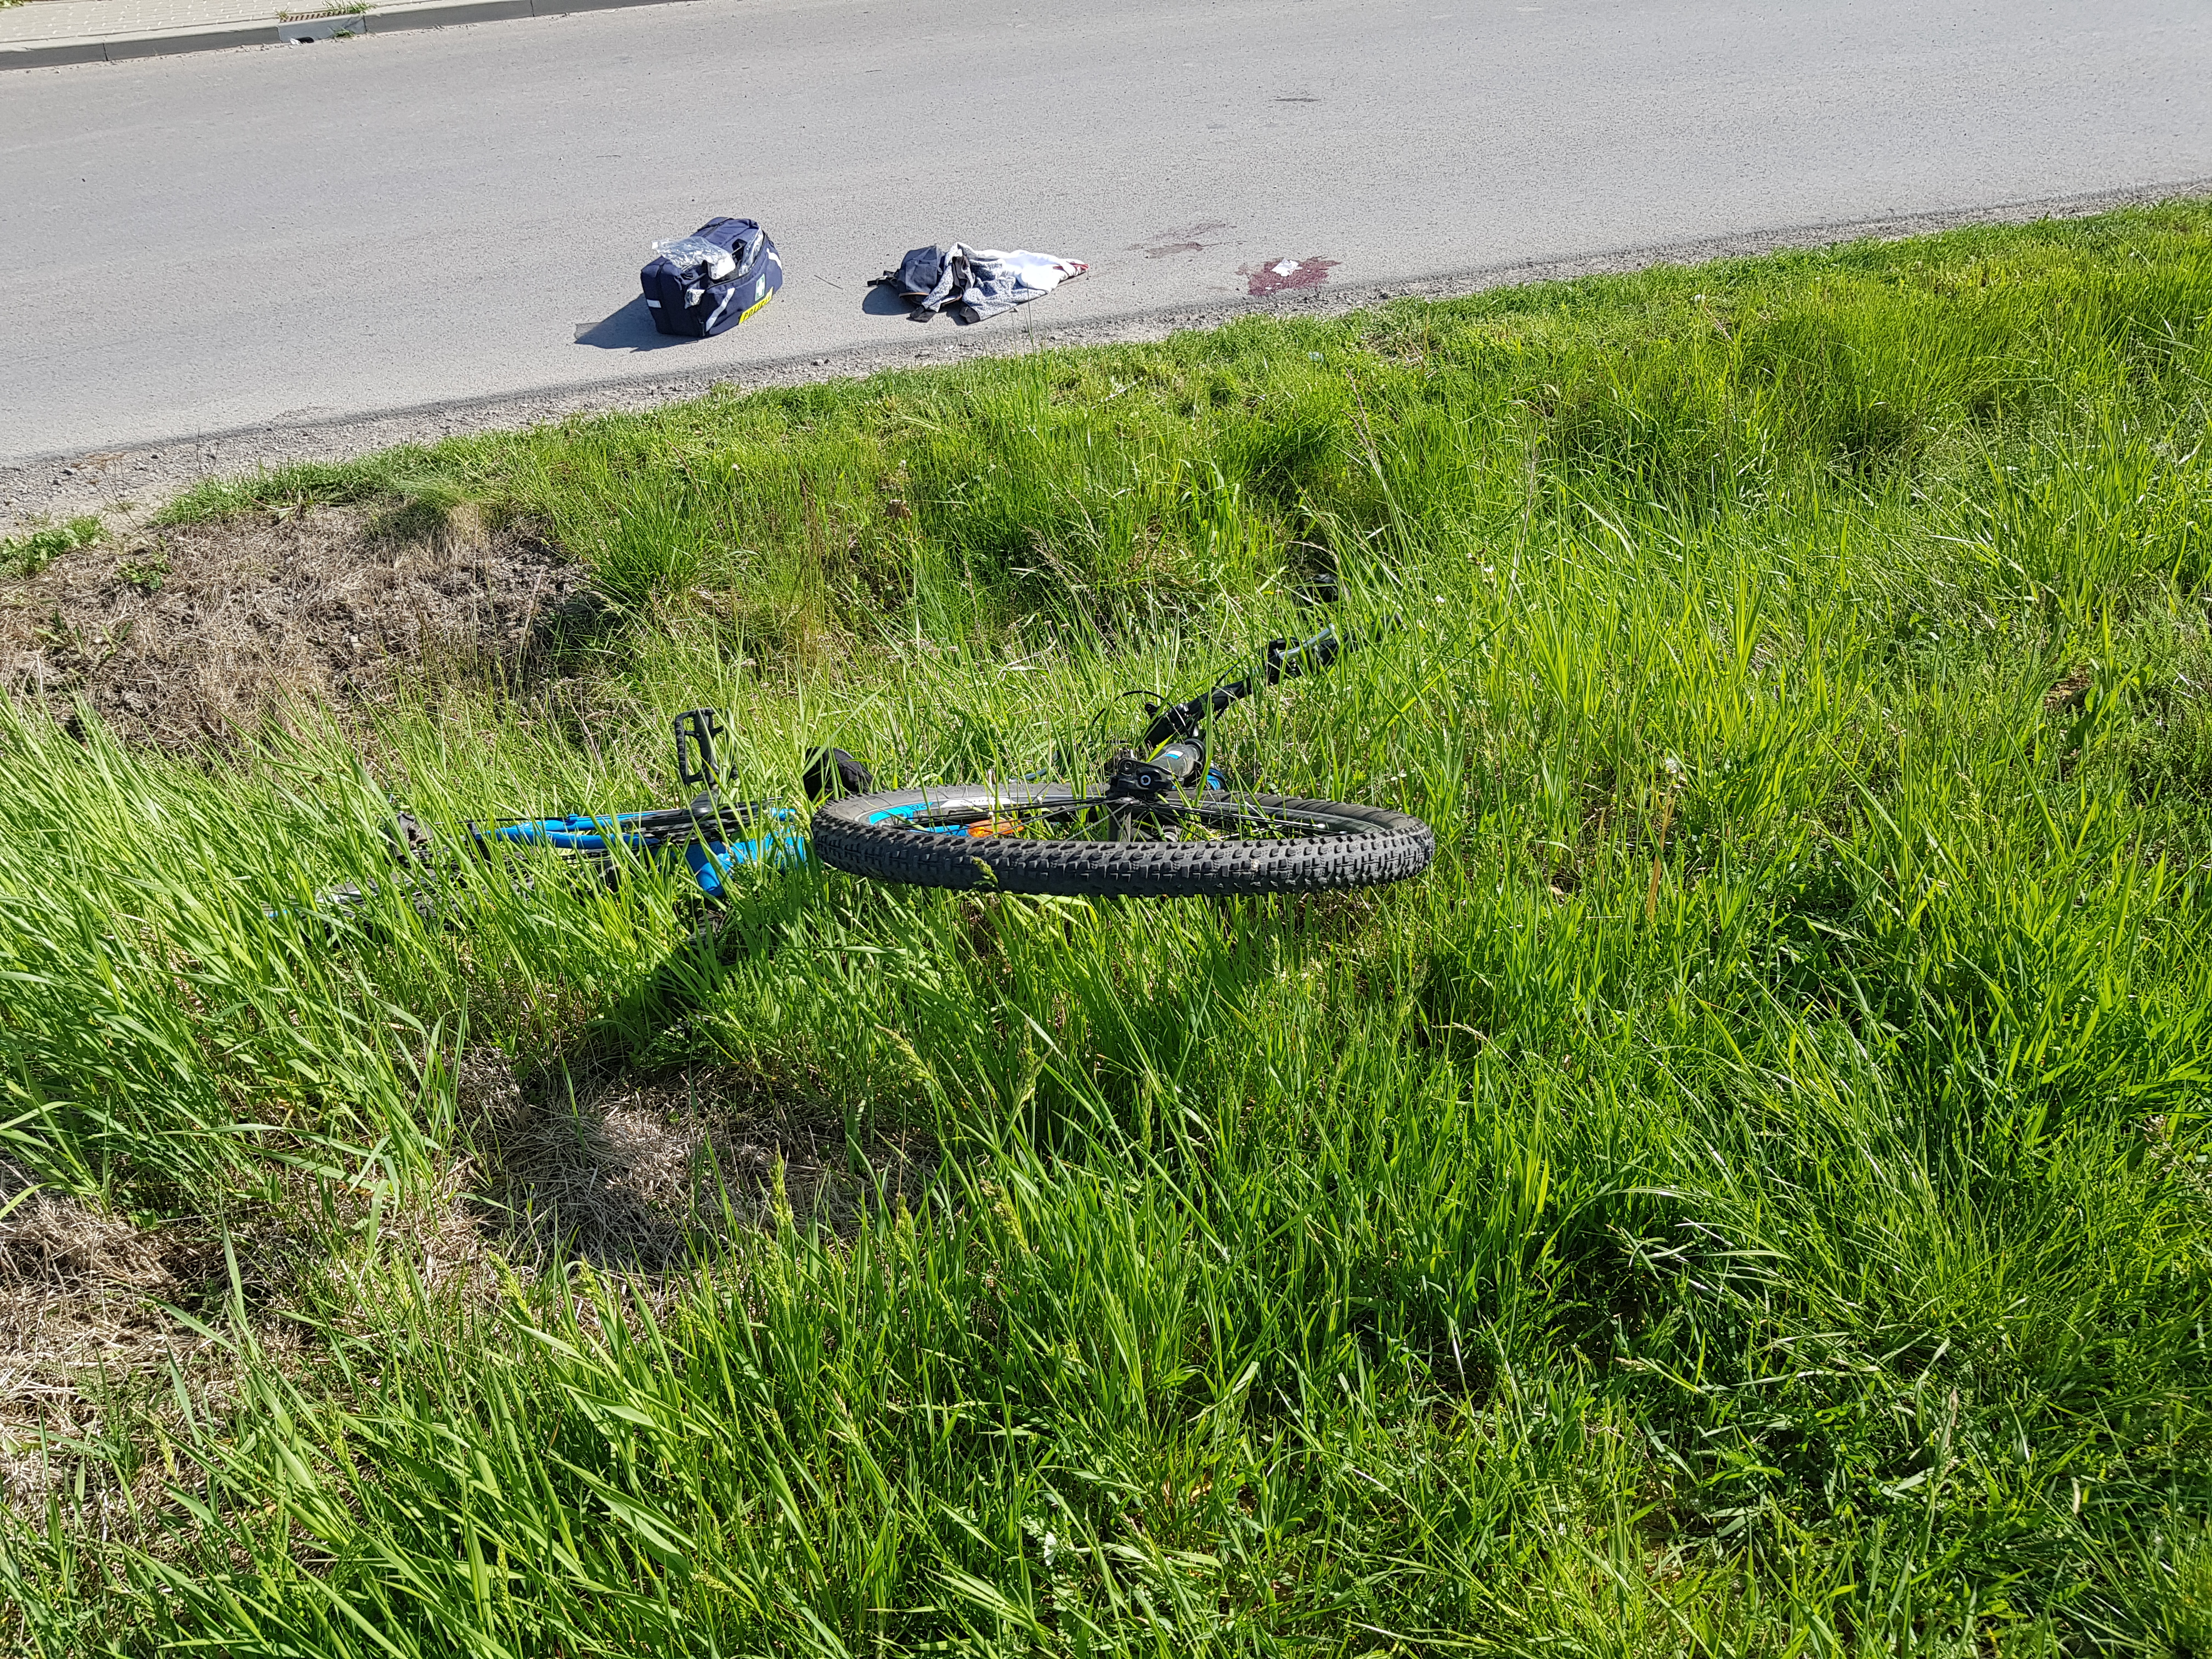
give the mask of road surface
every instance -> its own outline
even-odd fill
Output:
[[[865,0],[693,0],[690,3],[326,44],[14,73],[0,97],[0,463],[540,392],[560,398],[651,376],[823,374],[1158,312],[1248,304],[1251,273],[1290,258],[1324,266],[1327,293],[1641,247],[2212,178],[2212,8],[2200,0],[1122,0],[960,9]],[[726,211],[759,217],[781,245],[791,283],[761,318],[716,342],[663,344],[643,319],[635,275],[650,242]],[[964,331],[888,313],[866,283],[911,246],[953,238],[1088,258],[1094,271],[1019,314]]]

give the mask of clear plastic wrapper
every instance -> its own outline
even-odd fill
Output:
[[[655,253],[670,260],[681,272],[702,268],[707,281],[721,281],[735,270],[737,262],[731,252],[701,236],[694,235],[678,239],[656,241],[651,245]]]

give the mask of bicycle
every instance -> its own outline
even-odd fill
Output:
[[[505,817],[464,823],[471,852],[488,862],[510,849],[546,849],[611,888],[618,884],[626,862],[659,866],[679,860],[709,903],[722,899],[726,878],[738,865],[803,860],[808,854],[801,811],[763,801],[724,801],[730,773],[716,757],[715,742],[727,732],[712,709],[687,710],[672,722],[678,784],[702,789],[686,805],[618,813]],[[397,865],[409,874],[405,890],[410,904],[427,920],[443,915],[447,904],[435,885],[439,844],[414,815],[400,810],[386,831]],[[816,750],[802,778],[810,799],[873,788],[872,774],[842,748]],[[376,894],[374,882],[336,887],[319,896],[318,909],[350,910]]]
[[[1434,857],[1434,832],[1420,819],[1389,809],[1233,791],[1208,761],[1207,735],[1213,719],[1261,688],[1326,668],[1355,642],[1332,628],[1297,645],[1271,641],[1261,672],[1175,705],[1145,704],[1150,723],[1135,745],[1119,749],[1105,765],[1103,792],[1091,793],[1060,782],[973,783],[848,795],[818,805],[811,825],[813,851],[826,864],[873,880],[957,889],[988,887],[1028,894],[1145,897],[1300,892],[1355,888],[1402,880],[1420,873]]]
[[[716,757],[714,741],[727,733],[713,709],[687,710],[673,722],[678,784],[703,791],[684,806],[617,814],[507,818],[465,826],[474,849],[487,858],[502,846],[550,848],[593,867],[611,885],[620,878],[617,844],[633,857],[650,864],[680,856],[702,894],[711,901],[720,897],[724,877],[738,865],[805,858],[805,845],[799,811],[762,801],[723,802],[720,793],[730,776]],[[874,786],[868,768],[840,748],[817,750],[802,778],[811,800],[835,793],[865,793]]]
[[[681,861],[709,904],[723,899],[726,878],[739,865],[819,859],[850,874],[898,884],[1053,895],[1141,897],[1317,891],[1382,884],[1417,876],[1433,859],[1434,832],[1419,818],[1390,809],[1234,791],[1208,760],[1208,730],[1216,717],[1265,687],[1325,669],[1356,641],[1331,629],[1298,644],[1271,641],[1260,672],[1173,705],[1144,704],[1149,724],[1135,745],[1119,748],[1105,766],[1103,793],[1082,793],[1064,783],[956,784],[878,793],[869,768],[840,748],[817,750],[803,775],[807,796],[819,805],[804,827],[799,810],[760,801],[725,801],[729,776],[714,748],[726,731],[712,709],[687,710],[673,722],[678,781],[702,791],[686,805],[622,813],[505,818],[465,825],[471,850],[487,860],[509,849],[548,849],[613,886],[627,864]],[[398,863],[416,872],[434,871],[436,848],[426,830],[403,811],[392,832]],[[416,878],[409,898],[426,918],[443,911],[436,892]],[[351,908],[376,890],[373,884],[332,890],[323,899]]]

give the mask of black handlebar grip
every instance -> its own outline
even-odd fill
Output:
[[[1352,648],[1358,641],[1331,628],[1293,647],[1280,640],[1269,641],[1262,670],[1246,679],[1216,685],[1211,691],[1158,712],[1141,740],[1149,747],[1182,737],[1196,736],[1208,715],[1218,715],[1238,701],[1253,694],[1258,685],[1273,685],[1282,679],[1316,672],[1329,666],[1344,650]]]

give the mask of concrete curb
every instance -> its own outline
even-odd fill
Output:
[[[82,37],[0,47],[0,72],[93,62],[113,62],[246,46],[307,42],[356,35],[386,34],[512,19],[673,3],[670,0],[434,0],[431,3],[362,13],[304,18],[286,24],[270,21],[207,26],[105,37]]]

